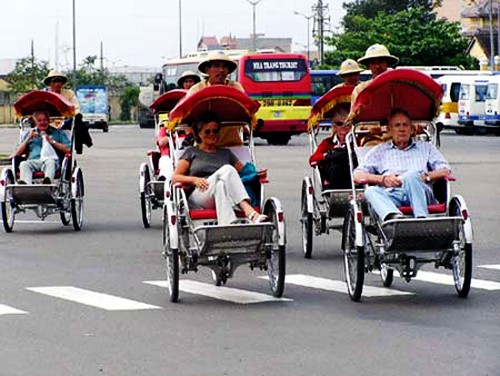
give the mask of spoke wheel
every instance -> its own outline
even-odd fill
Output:
[[[286,266],[286,256],[285,252],[286,250],[285,245],[279,245],[280,236],[285,236],[280,234],[278,228],[278,214],[274,205],[270,204],[267,214],[270,222],[273,223],[274,227],[270,233],[270,237],[267,241],[268,243],[272,243],[272,251],[267,256],[267,269],[270,286],[274,297],[281,297],[283,294],[285,282]]]
[[[312,253],[313,241],[313,217],[312,213],[309,213],[307,209],[307,186],[304,181],[302,188],[301,211],[301,217],[302,239],[302,245],[304,257],[308,259],[311,258]]]
[[[464,224],[460,223],[458,226],[457,233],[459,244],[459,248],[458,253],[453,256],[452,261],[452,266],[455,288],[460,298],[465,298],[469,295],[472,276],[472,243],[466,243],[464,233]],[[457,204],[451,214],[453,216],[462,216],[460,206]]]
[[[150,180],[151,182],[149,170],[147,167],[144,171],[144,186],[140,195],[141,211],[142,217],[142,221],[145,228],[149,228],[151,225],[151,216],[152,210],[151,195],[150,188],[151,190]]]
[[[80,231],[83,225],[83,211],[84,205],[83,198],[84,200],[83,183],[83,177],[81,173],[79,173],[74,184],[76,184],[76,193],[75,197],[71,198],[71,216],[73,227],[75,231]]]
[[[178,301],[179,291],[179,256],[178,249],[171,248],[170,244],[169,227],[168,222],[164,220],[163,225],[163,237],[164,241],[163,246],[163,252],[166,262],[166,272],[170,301],[174,303]]]
[[[351,299],[356,302],[360,300],[362,294],[365,272],[365,258],[364,247],[356,246],[355,242],[356,234],[354,210],[351,208],[347,213],[344,222],[342,238],[343,252],[345,276],[348,292]]]
[[[71,222],[71,213],[65,212],[66,211],[61,211],[60,213],[60,217],[61,221],[64,226],[68,226]]]
[[[14,224],[15,219],[15,215],[11,191],[9,188],[5,188],[5,201],[1,202],[1,206],[2,220],[5,231],[8,233],[12,232]],[[7,174],[5,181],[5,187],[13,183],[13,179],[11,175]]]

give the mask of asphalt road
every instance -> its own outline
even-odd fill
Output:
[[[169,303],[167,289],[144,282],[165,280],[165,270],[161,253],[161,222],[159,210],[154,212],[152,229],[143,229],[140,216],[138,182],[139,164],[146,160],[146,153],[153,145],[153,131],[132,126],[111,127],[110,133],[92,132],[95,145],[77,158],[83,170],[86,189],[84,227],[80,233],[63,226],[55,214],[42,223],[16,222],[13,234],[0,233],[0,375],[174,375],[179,376],[250,375],[500,375],[500,270],[491,268],[500,265],[499,243],[500,203],[500,137],[461,137],[448,132],[443,135],[442,150],[452,164],[455,178],[453,192],[462,194],[468,203],[474,226],[474,276],[477,280],[468,299],[458,299],[453,286],[425,281],[405,282],[396,278],[388,296],[363,297],[361,304],[350,302],[343,283],[339,232],[314,238],[313,260],[306,260],[302,257],[299,212],[301,180],[310,170],[307,163],[309,149],[307,136],[295,137],[287,147],[269,146],[259,140],[256,151],[260,166],[268,168],[270,181],[266,195],[279,197],[284,207],[287,226],[287,273],[290,278],[285,290],[285,300],[244,304],[181,291],[179,304]],[[269,295],[270,289],[260,273],[241,266],[226,286],[237,289],[235,295],[251,292]],[[10,152],[17,137],[16,129],[0,129],[0,152]],[[306,286],[301,281],[317,281],[313,277],[326,279],[343,287],[338,292]],[[212,284],[209,272],[204,269],[181,278]],[[377,276],[369,275],[365,285],[380,288],[382,284]],[[428,273],[445,273],[428,267]],[[32,215],[17,219],[34,219]]]

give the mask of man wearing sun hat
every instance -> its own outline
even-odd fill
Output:
[[[227,76],[237,69],[237,64],[233,61],[225,54],[219,51],[208,52],[206,59],[199,63],[198,68],[199,71],[207,76],[206,78],[189,89],[187,96],[206,87],[213,85],[227,85],[236,88],[244,93],[243,87],[237,82],[228,79]]]
[[[177,82],[178,87],[182,89],[189,90],[191,87],[200,82],[200,76],[198,75],[194,72],[190,70],[186,70],[188,71],[184,71],[180,77]]]
[[[381,44],[374,44],[366,50],[365,54],[362,58],[358,59],[358,63],[362,64],[368,67],[372,73],[372,80],[378,76],[386,71],[390,68],[396,66],[399,61],[398,57],[391,55],[387,47]],[[351,97],[351,103],[353,103],[358,94],[371,80],[368,80],[357,85],[354,90]]]
[[[341,63],[339,72],[336,75],[340,76],[345,82],[335,85],[334,88],[339,87],[351,85],[349,86],[355,86],[359,84],[360,78],[360,72],[364,71],[361,69],[356,61],[352,59],[347,59]]]
[[[75,113],[79,113],[80,108],[78,100],[73,90],[63,88],[64,84],[66,84],[68,80],[66,76],[62,72],[55,70],[51,70],[48,75],[44,78],[43,82],[47,87],[47,91],[53,92],[60,95],[65,99],[71,103],[75,108]]]

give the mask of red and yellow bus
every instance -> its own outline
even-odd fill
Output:
[[[240,82],[249,96],[260,102],[261,106],[256,115],[259,122],[255,135],[265,139],[271,144],[287,144],[291,136],[305,132],[307,120],[311,109],[311,78],[306,56],[301,54],[285,53],[254,53],[241,56],[239,59],[236,79]]]
[[[311,109],[311,77],[306,56],[302,54],[267,52],[250,53],[244,50],[224,50],[223,52],[238,64],[238,69],[232,73],[230,78],[240,82],[249,96],[259,102],[261,106],[257,113],[258,125],[255,135],[265,139],[271,144],[287,144],[292,135],[300,134],[306,131],[307,118]],[[177,80],[185,70],[197,71],[196,66],[207,57],[208,51],[199,51],[178,59],[173,59],[163,64],[163,84],[166,90],[176,87]]]

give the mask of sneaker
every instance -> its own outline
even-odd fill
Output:
[[[42,180],[42,184],[50,184],[52,183],[50,178],[49,177],[46,177]]]
[[[24,185],[28,184],[26,182],[26,181],[19,179],[18,181],[17,179],[17,184]]]

